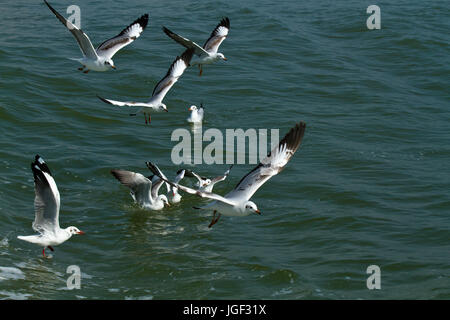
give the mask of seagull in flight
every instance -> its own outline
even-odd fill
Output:
[[[305,122],[299,122],[294,126],[271,152],[252,170],[248,174],[244,176],[234,189],[225,196],[221,196],[214,193],[193,189],[165,180],[167,182],[185,192],[204,198],[216,200],[203,207],[195,209],[208,209],[213,210],[213,217],[209,227],[211,227],[218,222],[222,214],[226,216],[246,216],[252,214],[261,214],[256,204],[250,200],[254,193],[267,181],[273,176],[281,172],[299,147],[303,138],[306,126]],[[218,212],[218,218],[215,217]]]
[[[187,119],[188,122],[196,124],[202,123],[204,116],[204,108],[202,103],[198,109],[198,107],[194,105],[190,106],[191,107],[187,110],[191,111],[190,115]]]
[[[140,102],[124,102],[107,99],[98,96],[99,99],[106,103],[118,106],[141,107],[136,113],[131,113],[130,116],[135,116],[140,112],[144,113],[145,119],[145,123],[147,124],[151,123],[151,119],[150,112],[159,112],[163,111],[168,112],[167,106],[162,102],[165,96],[170,89],[178,80],[189,65],[193,55],[193,50],[187,49],[181,56],[177,56],[171,65],[167,73],[157,84],[154,88],[151,99],[148,103]],[[147,118],[147,113],[148,115],[148,121]]]
[[[77,41],[83,55],[83,58],[74,60],[79,62],[84,66],[78,69],[79,70],[87,73],[91,70],[104,72],[112,68],[116,69],[112,58],[117,51],[136,40],[144,30],[148,23],[149,15],[145,14],[136,20],[114,37],[107,40],[102,43],[95,49],[86,33],[85,33],[66,19],[59,13],[45,0],[44,1],[45,3],[66,28],[70,31]]]
[[[202,66],[205,64],[211,64],[219,60],[223,60],[225,61],[228,59],[221,53],[217,51],[220,45],[226,38],[228,34],[230,27],[230,21],[228,17],[224,17],[220,22],[215,28],[212,32],[210,36],[202,47],[196,43],[188,39],[176,34],[165,27],[163,27],[163,31],[171,38],[180,44],[187,48],[195,49],[195,53],[198,58],[193,60],[192,65],[198,65],[199,69],[199,76],[203,75],[202,74]]]
[[[164,208],[164,205],[170,206],[167,197],[164,195],[158,195],[159,190],[164,182],[163,180],[157,177],[146,177],[139,173],[123,170],[111,170],[111,174],[122,184],[131,189],[130,194],[135,202],[143,208],[151,210],[160,210]],[[169,191],[170,186],[166,185]]]
[[[56,246],[70,239],[72,235],[76,234],[80,235],[85,234],[76,227],[71,226],[64,229],[60,228],[59,222],[60,200],[60,194],[54,179],[49,168],[41,156],[36,155],[34,160],[31,164],[31,168],[34,176],[35,192],[35,198],[34,202],[35,212],[35,219],[32,225],[33,230],[39,233],[39,235],[22,236],[18,236],[18,239],[33,243],[43,247],[42,254],[45,259],[45,249],[48,248],[52,251],[55,251],[52,246]]]

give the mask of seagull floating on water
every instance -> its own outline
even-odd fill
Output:
[[[211,64],[221,59],[226,61],[227,59],[223,54],[218,52],[219,45],[226,39],[230,28],[230,21],[228,17],[224,17],[220,22],[215,28],[208,39],[202,47],[196,43],[188,39],[176,34],[165,27],[163,27],[163,31],[171,38],[180,44],[187,48],[194,49],[196,55],[200,58],[192,60],[192,65],[198,65],[199,69],[199,76],[203,75],[202,74],[202,66],[205,64]]]
[[[85,234],[76,227],[71,226],[61,230],[59,223],[60,195],[57,186],[49,169],[42,157],[36,154],[34,162],[31,163],[31,168],[34,176],[35,192],[35,198],[34,202],[35,212],[35,219],[32,225],[33,230],[40,233],[39,235],[23,236],[18,236],[19,239],[42,246],[44,247],[42,253],[45,258],[45,247],[54,252],[53,246],[56,246],[70,239],[72,235],[76,234],[80,235]]]
[[[142,174],[124,170],[111,170],[111,174],[122,184],[131,189],[130,194],[135,202],[143,208],[151,210],[160,210],[164,208],[164,205],[170,206],[167,197],[164,195],[158,195],[159,190],[165,181],[159,178],[153,179],[150,177],[146,177]],[[167,187],[169,191],[170,186]]]
[[[305,122],[300,122],[293,127],[279,143],[254,169],[244,176],[234,189],[226,195],[222,196],[209,192],[192,189],[166,180],[165,181],[185,192],[196,195],[200,197],[215,200],[215,201],[203,207],[195,209],[208,209],[213,210],[213,217],[209,227],[211,227],[219,221],[221,214],[228,216],[246,216],[253,213],[257,214],[261,214],[256,204],[249,200],[258,189],[268,180],[273,176],[281,172],[299,147],[303,138],[306,126]],[[218,218],[215,217],[218,212]]]
[[[107,99],[98,96],[99,99],[106,103],[118,106],[141,107],[136,113],[129,114],[132,116],[136,116],[140,112],[144,113],[146,125],[151,122],[150,112],[159,112],[163,111],[168,112],[167,106],[162,102],[165,96],[170,89],[178,80],[185,70],[190,64],[193,54],[193,50],[187,49],[182,55],[177,57],[173,62],[164,78],[161,79],[154,88],[151,99],[148,103],[140,102],[124,102]],[[148,115],[148,121],[147,118],[147,113]]]
[[[103,42],[95,49],[86,33],[85,33],[74,25],[60,14],[45,0],[44,1],[45,3],[61,22],[73,35],[77,41],[80,48],[83,54],[83,58],[79,59],[72,59],[81,63],[84,67],[77,69],[87,74],[90,70],[99,71],[106,71],[112,68],[116,69],[112,58],[117,51],[136,40],[144,30],[148,23],[149,15],[145,14],[136,20],[114,37]]]
[[[194,105],[190,106],[191,107],[187,110],[191,111],[190,115],[187,119],[188,122],[196,124],[202,123],[204,116],[204,110],[203,105],[202,103],[198,109],[198,107]]]

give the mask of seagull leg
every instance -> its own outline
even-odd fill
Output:
[[[45,254],[45,246],[42,252],[43,254],[44,259],[46,257]]]
[[[149,125],[151,122],[151,115],[150,113],[148,117],[150,118],[148,118],[149,120]]]
[[[213,218],[209,226],[207,227],[210,228],[219,221],[219,220],[221,216],[221,215],[219,212],[217,219],[216,216],[217,211],[215,209],[214,211]]]
[[[55,249],[50,246],[47,247],[53,252],[54,250]]]
[[[148,116],[144,113],[145,120],[145,124],[148,124],[147,117]]]
[[[86,67],[84,64],[83,67],[78,68],[79,71],[83,71],[84,67],[85,69]]]
[[[88,70],[83,71],[83,73],[87,74],[90,70],[91,69],[86,69]]]
[[[202,76],[202,65],[200,64],[198,65],[199,69],[200,73],[199,71],[199,76]]]

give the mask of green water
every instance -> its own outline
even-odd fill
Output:
[[[71,34],[59,23],[42,1],[1,2],[0,8],[0,299],[31,299],[450,299],[450,238],[450,176],[448,168],[450,152],[449,114],[449,4],[444,1],[376,1],[381,10],[381,30],[366,29],[367,9],[371,1],[223,1],[217,2],[121,0],[107,3],[87,1],[52,1],[53,6],[66,16],[65,9],[71,4],[80,5],[82,26],[95,45],[119,32],[123,27],[147,11],[151,18],[143,36],[114,56],[117,71],[82,74],[77,63],[68,59],[81,54]],[[208,228],[212,213],[191,209],[205,202],[185,194],[181,204],[154,213],[135,208],[127,190],[108,173],[113,167],[146,173],[145,161],[155,162],[171,178],[180,167],[171,163],[171,133],[178,128],[187,128],[188,106],[204,102],[207,116],[202,129],[279,128],[281,137],[299,120],[308,123],[303,143],[283,172],[266,183],[252,198],[263,212],[262,216],[224,217],[212,229]],[[105,104],[95,98],[97,94],[111,99],[145,101],[181,48],[161,31],[162,24],[202,44],[223,16],[229,16],[232,28],[221,49],[229,61],[205,67],[201,78],[196,68],[189,68],[164,99],[170,112],[153,115],[150,127],[145,125],[143,116],[128,117],[129,110]],[[42,259],[40,247],[18,240],[16,236],[32,234],[34,189],[30,163],[36,154],[42,155],[52,170],[61,194],[61,226],[75,225],[87,233],[56,247],[51,259]],[[228,179],[213,190],[225,195],[254,165],[235,165]],[[68,291],[66,268],[77,264],[82,272],[81,289]],[[367,290],[367,266],[378,265],[381,270],[381,290]],[[195,165],[195,170],[208,177],[224,172],[228,165]]]

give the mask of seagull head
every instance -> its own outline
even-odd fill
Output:
[[[229,60],[221,53],[218,53],[217,56],[221,59],[225,61]]]
[[[159,111],[163,111],[168,112],[167,106],[165,104],[161,104],[159,107]]]
[[[203,181],[203,186],[207,186],[211,184],[212,181],[210,181],[212,180],[208,178]]]
[[[170,206],[168,199],[165,195],[160,195],[159,198],[165,205]]]
[[[189,107],[191,108],[187,109],[190,111],[194,111],[198,110],[197,106],[193,105]]]
[[[79,234],[77,235],[82,235],[86,234],[84,232],[79,230],[77,227],[71,226],[65,229],[70,235]]]
[[[105,65],[110,67],[114,69],[116,69],[116,68],[112,59],[109,59],[104,62]]]
[[[250,201],[247,201],[245,205],[245,212],[248,214],[254,213],[260,215],[262,215],[261,214],[260,210],[259,210],[254,202]]]

